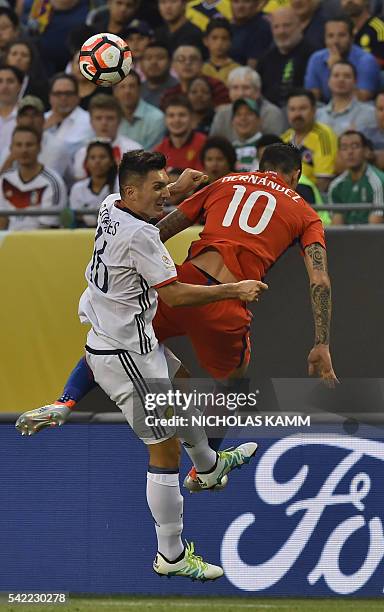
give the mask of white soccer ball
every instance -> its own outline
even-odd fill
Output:
[[[128,75],[132,65],[132,55],[128,45],[124,40],[114,34],[106,33],[102,33],[91,36],[81,47],[79,58],[79,68],[84,77],[98,85],[109,87],[118,83]]]

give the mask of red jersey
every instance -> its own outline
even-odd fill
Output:
[[[172,143],[169,137],[165,137],[163,140],[154,150],[162,153],[166,156],[167,162],[167,171],[173,168],[179,168],[184,169],[190,167],[201,171],[203,168],[200,158],[200,152],[207,138],[205,135],[199,132],[192,132],[190,137],[186,143],[180,148],[176,148]]]
[[[226,266],[238,280],[252,279],[260,280],[288,247],[298,239],[303,249],[313,243],[320,243],[325,249],[325,242],[323,225],[317,213],[293,190],[284,181],[276,172],[269,171],[243,174],[230,174],[203,189],[184,201],[178,208],[193,222],[203,215],[205,224],[199,240],[192,243],[189,253],[189,258],[196,256],[204,250],[212,247],[221,253]]]

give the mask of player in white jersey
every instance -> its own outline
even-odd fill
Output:
[[[181,540],[183,499],[179,487],[179,438],[185,445],[185,449],[196,468],[201,487],[206,489],[216,487],[231,470],[249,462],[258,445],[252,442],[243,444],[233,450],[216,452],[209,447],[204,428],[194,425],[176,433],[175,425],[167,420],[174,414],[172,407],[158,404],[150,411],[146,400],[158,392],[167,393],[172,390],[171,380],[179,370],[180,362],[172,353],[157,341],[152,325],[157,305],[157,294],[170,306],[201,305],[227,299],[256,300],[267,286],[260,281],[244,281],[220,285],[202,286],[178,282],[175,264],[160,239],[159,230],[147,221],[161,217],[164,204],[170,196],[169,180],[165,171],[166,159],[161,153],[136,151],[124,154],[119,171],[120,194],[112,194],[100,206],[93,256],[86,270],[87,288],[80,299],[79,312],[81,321],[93,325],[87,336],[86,358],[96,381],[123,412],[134,431],[148,447],[147,501],[156,525],[158,551],[153,566],[157,574],[183,576],[204,581],[219,578],[223,573],[222,568],[205,562],[195,554],[193,545],[184,546]],[[178,179],[186,192],[192,187],[188,173]],[[28,415],[16,424],[22,432],[28,433]],[[183,411],[183,416],[188,417],[190,413]]]
[[[34,128],[17,126],[12,135],[11,152],[14,159],[17,163],[17,167],[8,171],[0,176],[0,208],[4,210],[16,210],[36,208],[42,209],[56,207],[59,213],[66,206],[67,200],[67,192],[63,180],[56,172],[42,165],[38,160],[40,149],[40,135]],[[48,227],[57,225],[59,220],[57,216],[10,216],[9,220],[5,217],[0,218],[0,229],[19,230],[37,229],[41,227]]]

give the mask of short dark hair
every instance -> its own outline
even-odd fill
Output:
[[[268,133],[262,135],[259,140],[258,140],[256,145],[257,149],[268,146],[272,144],[281,143],[283,143],[282,139],[276,135],[274,134]]]
[[[150,42],[146,46],[143,52],[144,53],[149,49],[156,48],[160,48],[166,51],[167,54],[169,59],[171,59],[171,52],[168,46],[164,43],[160,41],[154,40]]]
[[[351,36],[353,35],[353,31],[354,25],[351,19],[346,15],[340,14],[342,15],[337,15],[333,17],[329,17],[325,22],[325,28],[328,23],[333,22],[342,23],[346,24],[349,32]]]
[[[16,133],[31,133],[35,136],[38,143],[40,144],[42,135],[33,127],[31,126],[16,126],[13,131],[12,136],[12,140]]]
[[[3,16],[7,17],[12,23],[15,29],[19,27],[19,19],[17,14],[11,9],[7,7],[0,7],[0,17]]]
[[[100,93],[92,97],[89,103],[88,110],[91,115],[94,110],[100,110],[98,109],[114,111],[120,118],[122,116],[122,112],[121,107],[117,100],[112,96],[104,93]]]
[[[275,143],[266,147],[261,158],[259,165],[260,172],[270,170],[280,172],[283,174],[289,174],[296,170],[300,170],[300,175],[302,168],[302,161],[299,149],[291,143]]]
[[[216,149],[220,150],[223,155],[226,159],[228,163],[230,170],[233,171],[237,160],[236,152],[233,146],[230,141],[223,137],[219,136],[214,136],[207,139],[202,148],[200,154],[200,159],[203,164],[206,155],[208,151],[212,149]]]
[[[352,129],[348,129],[340,135],[338,139],[339,145],[341,144],[341,140],[346,136],[357,136],[360,138],[362,146],[364,147],[368,147],[369,148],[371,144],[370,142],[363,133],[357,130]]]
[[[136,176],[143,178],[145,178],[148,173],[154,170],[163,170],[166,166],[166,158],[162,153],[145,151],[142,149],[126,152],[123,156],[119,168],[119,183],[120,193],[123,197],[123,187],[128,183],[130,179]]]
[[[177,95],[166,98],[163,109],[165,113],[169,107],[174,106],[182,107],[186,108],[192,115],[193,110],[190,102],[186,96],[182,95]]]
[[[312,91],[308,89],[302,88],[292,88],[288,93],[287,98],[287,102],[288,102],[290,98],[296,97],[300,97],[302,96],[307,98],[310,102],[312,107],[315,108],[316,106],[316,98]]]
[[[64,72],[60,72],[55,74],[52,78],[50,82],[50,92],[52,92],[53,87],[55,83],[59,80],[64,79],[70,81],[74,86],[75,92],[78,96],[79,90],[78,83],[75,77],[71,74],[69,74]]]
[[[205,32],[205,36],[208,36],[213,30],[218,29],[224,29],[229,33],[231,39],[232,37],[232,31],[231,26],[228,20],[224,18],[214,18],[209,21],[209,22]]]
[[[22,82],[23,84],[24,75],[22,71],[18,68],[14,66],[11,66],[7,64],[2,64],[4,65],[0,65],[0,72],[5,71],[11,71],[21,86]]]
[[[338,65],[345,65],[350,67],[353,73],[355,80],[357,79],[357,71],[355,66],[350,61],[342,59],[340,59],[334,63],[330,69],[330,75],[332,72],[334,67]]]

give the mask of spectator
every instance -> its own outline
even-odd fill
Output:
[[[364,133],[366,137],[372,144],[374,155],[375,164],[382,170],[384,170],[384,92],[379,92],[376,98],[376,107],[375,109],[376,123],[375,127],[367,128]]]
[[[236,151],[230,142],[226,139],[219,136],[215,136],[207,139],[201,150],[200,157],[203,167],[203,171],[208,177],[208,182],[211,183],[230,173],[235,172],[236,160]]]
[[[205,32],[209,22],[213,19],[225,18],[230,22],[232,15],[231,0],[189,0],[187,4],[186,15],[187,19],[195,25],[201,30]]]
[[[14,11],[7,7],[1,6],[0,9],[0,59],[2,54],[6,49],[12,41],[18,38],[20,32],[19,27],[19,19],[17,15]]]
[[[249,67],[239,67],[232,71],[229,76],[228,81],[229,95],[231,103],[224,106],[217,110],[210,131],[210,135],[220,135],[231,141],[235,138],[232,126],[232,103],[241,98],[247,97],[258,101],[260,108],[261,130],[264,133],[270,133],[281,134],[286,126],[282,111],[278,107],[271,103],[261,95],[261,80],[259,74]]]
[[[193,79],[202,74],[203,60],[200,50],[196,47],[188,45],[181,45],[176,50],[173,56],[173,68],[179,81],[179,84],[165,92],[160,105],[164,106],[168,97],[173,97],[180,94],[187,95],[189,84]],[[227,88],[222,81],[212,77],[207,77],[212,87],[213,93],[213,101],[215,107],[219,105],[227,103],[229,100]]]
[[[69,201],[70,208],[74,211],[85,208],[98,209],[102,201],[110,194],[119,191],[116,183],[117,167],[112,146],[107,142],[94,141],[87,146],[85,154],[85,166],[88,177],[75,183],[72,187],[70,194]],[[97,215],[85,215],[80,218],[80,222],[77,225],[89,227],[95,227],[97,223]]]
[[[325,26],[325,40],[326,48],[315,52],[309,59],[305,79],[305,87],[312,90],[318,100],[328,102],[331,95],[328,85],[330,70],[334,63],[342,59],[347,60],[354,65],[357,73],[357,97],[362,101],[368,100],[373,97],[379,86],[380,77],[378,64],[372,55],[364,51],[358,46],[353,44],[352,31],[352,24],[347,17],[329,19]]]
[[[291,6],[299,20],[304,39],[316,50],[324,48],[324,31],[326,16],[320,0],[291,0]]]
[[[167,46],[172,54],[181,45],[185,45],[196,46],[201,49],[202,47],[202,35],[201,30],[190,22],[186,16],[186,10],[187,0],[158,0],[158,5],[160,14],[165,24],[155,30],[155,39]]]
[[[208,61],[204,63],[202,70],[204,75],[213,77],[219,79],[226,85],[227,79],[230,72],[239,65],[230,58],[229,54],[232,36],[230,23],[224,19],[216,19],[211,21],[208,25],[204,39],[204,43],[208,49],[209,55]]]
[[[214,116],[213,95],[211,85],[206,77],[201,76],[194,79],[190,83],[187,96],[193,111],[193,117],[192,124],[194,129],[203,133],[208,134]]]
[[[299,20],[292,8],[283,8],[273,13],[271,18],[273,45],[261,58],[258,64],[258,70],[260,74],[263,86],[263,95],[270,101],[279,106],[285,105],[289,91],[294,87],[298,87],[303,85],[306,66],[309,56],[314,48],[307,42],[303,38]]]
[[[87,18],[87,24],[93,26],[96,32],[109,32],[123,37],[129,23],[136,17],[140,4],[140,0],[108,0],[107,7],[105,10],[104,8],[98,10],[92,11]]]
[[[155,41],[149,44],[144,51],[140,65],[145,79],[141,86],[141,95],[144,100],[150,104],[159,107],[160,103],[165,91],[176,86],[178,82],[177,79],[170,74],[171,57],[168,48],[161,43]]]
[[[384,67],[384,22],[379,16],[372,13],[370,0],[341,0],[341,6],[345,14],[349,16],[353,23],[353,28],[354,42],[364,50],[372,54],[376,59],[382,70]]]
[[[197,170],[202,170],[202,165],[200,159],[200,152],[206,140],[206,136],[199,132],[194,131],[192,122],[193,118],[192,109],[188,100],[182,96],[169,99],[165,108],[165,120],[168,134],[155,150],[161,152],[166,156],[168,164],[168,168],[179,168],[183,169],[191,167]]]
[[[265,2],[263,2],[263,12],[269,15],[282,8],[289,6],[290,2],[290,0],[268,0]]]
[[[0,156],[4,155],[4,151],[8,151],[12,138],[12,134],[16,124],[17,108],[17,102],[21,89],[23,81],[23,73],[18,69],[12,66],[3,65],[0,69]]]
[[[263,14],[256,8],[259,3],[254,0],[231,0],[232,10],[232,47],[230,53],[230,57],[240,64],[247,64],[255,69],[260,58],[270,46],[272,42],[272,38],[270,24]]]
[[[108,87],[99,86],[83,76],[79,67],[79,58],[80,52],[79,50],[74,53],[70,67],[70,72],[77,81],[79,97],[79,106],[88,112],[90,103],[93,97],[101,93],[106,94],[112,94],[112,89]]]
[[[292,91],[288,98],[287,111],[290,127],[282,136],[283,142],[290,142],[299,148],[302,156],[303,166],[303,172],[311,181],[315,182],[321,192],[325,192],[334,173],[337,148],[337,139],[331,128],[326,125],[316,122],[315,118],[316,108],[316,101],[312,92],[304,89],[298,89]]]
[[[40,145],[39,162],[57,172],[63,178],[67,181],[71,181],[72,171],[72,160],[67,147],[47,131],[44,131],[44,104],[39,98],[32,96],[24,96],[18,105],[16,124],[19,127],[32,127],[40,136]],[[0,173],[15,166],[15,161],[12,155],[11,149],[5,150],[0,157]]]
[[[72,30],[85,21],[87,12],[87,2],[84,0],[50,0],[45,10],[46,20],[42,21],[40,33],[37,41],[41,59],[44,65],[48,77],[64,70],[71,58],[71,52],[68,43],[69,36]]]
[[[58,73],[52,79],[49,99],[51,107],[51,109],[46,115],[45,129],[51,134],[63,145],[67,146],[70,155],[73,156],[76,152],[90,137],[92,133],[90,123],[89,114],[79,106],[78,84],[75,78],[71,75],[63,73]]]
[[[132,69],[128,76],[113,88],[114,95],[120,104],[123,114],[119,129],[119,134],[127,137],[141,144],[144,149],[150,149],[160,142],[163,137],[165,132],[164,115],[159,109],[144,101],[140,96],[140,76]]]
[[[237,159],[236,168],[237,172],[246,171],[251,171],[258,167],[257,154],[257,145],[262,135],[260,129],[261,125],[260,114],[260,108],[258,102],[250,98],[242,98],[235,101],[233,105],[233,112],[232,125],[235,133],[235,137],[232,143],[235,150]]]
[[[153,30],[150,27],[145,21],[134,19],[129,25],[124,35],[124,39],[128,44],[132,53],[134,69],[137,71],[142,79],[144,76],[141,65],[143,54],[147,46],[152,42],[154,34]]]
[[[66,188],[60,176],[52,170],[43,166],[38,160],[40,149],[40,134],[30,127],[16,127],[13,133],[11,147],[12,155],[17,163],[17,168],[8,171],[0,177],[0,209],[7,210],[34,208],[47,208],[56,207],[59,213],[67,204],[67,193]],[[0,218],[0,225],[1,229],[17,230],[36,229],[43,227],[50,227],[58,225],[60,218],[53,216],[29,217],[20,216]]]
[[[43,66],[36,49],[31,43],[23,39],[17,39],[9,44],[5,53],[5,62],[7,65],[14,66],[23,72],[24,77],[20,93],[20,97],[27,95],[33,95],[43,100],[45,106],[48,107],[48,81]]]
[[[104,94],[97,94],[91,101],[89,109],[91,126],[94,132],[94,139],[108,141],[111,145],[115,163],[119,164],[124,153],[128,151],[142,148],[141,144],[126,137],[118,134],[119,127],[122,116],[121,108],[118,102],[114,97]],[[87,176],[86,161],[87,146],[82,146],[75,155],[73,165],[73,175],[77,181]]]
[[[373,106],[366,102],[359,102],[356,96],[356,71],[354,66],[346,60],[341,60],[333,65],[330,71],[329,86],[331,94],[330,102],[317,110],[316,117],[317,121],[324,123],[331,127],[336,134],[339,135],[349,129],[358,127],[362,131],[375,125],[375,112]]]
[[[340,136],[339,141],[340,155],[346,171],[331,182],[329,189],[329,199],[330,203],[350,205],[354,204],[369,203],[383,205],[384,199],[384,173],[367,163],[367,157],[369,153],[368,143],[363,133],[353,130],[349,130]],[[383,217],[383,211],[352,211],[344,213],[333,213],[332,224],[343,224],[382,223]]]

